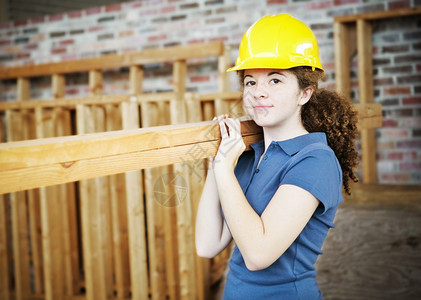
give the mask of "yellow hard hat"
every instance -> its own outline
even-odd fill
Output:
[[[277,15],[269,15],[260,19],[249,28],[243,36],[239,48],[239,55],[234,66],[226,71],[235,71],[247,69],[265,68],[282,69],[287,69],[299,66],[308,66],[323,70],[319,57],[318,46],[316,37],[309,27],[302,22],[288,14],[281,14]]]

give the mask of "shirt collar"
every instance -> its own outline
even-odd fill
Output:
[[[326,134],[322,132],[313,132],[315,133],[311,133],[299,136],[296,137],[288,140],[276,142],[284,151],[286,153],[290,156],[294,155],[298,152],[303,148],[311,144],[318,143],[322,143],[327,144],[327,141]]]
[[[284,141],[272,142],[272,144],[278,145],[287,155],[292,156],[298,152],[303,148],[311,144],[318,143],[322,143],[327,144],[326,134],[322,132],[315,132],[306,134],[290,139]],[[251,145],[251,146],[255,152],[259,157],[264,151],[264,141],[262,140],[258,142]]]

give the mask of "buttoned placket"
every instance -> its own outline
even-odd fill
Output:
[[[272,144],[268,147],[267,151],[262,154],[263,156],[261,160],[256,163],[255,163],[253,171],[246,188],[245,191],[246,195],[248,190],[248,189],[251,184],[253,180],[255,175],[259,173],[261,168],[264,167],[265,167],[267,161],[271,155],[273,151],[276,146],[275,145],[273,141]]]

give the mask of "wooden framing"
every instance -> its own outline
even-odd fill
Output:
[[[350,66],[350,59],[357,51],[358,57],[358,74],[359,102],[362,104],[371,104],[374,100],[372,66],[372,43],[371,39],[372,26],[372,22],[382,19],[421,14],[421,7],[411,8],[392,11],[386,11],[346,16],[339,16],[334,18],[335,54],[335,69],[337,89],[340,92],[349,97],[351,93]],[[363,183],[377,183],[376,148],[375,128],[361,130],[362,173]]]
[[[206,263],[195,258],[193,244],[193,200],[170,210],[158,207],[153,195],[153,185],[157,178],[153,176],[146,180],[137,164],[142,153],[136,149],[120,156],[123,152],[118,151],[110,156],[116,158],[132,157],[133,166],[126,164],[128,173],[117,171],[119,162],[115,161],[116,172],[105,171],[102,175],[115,174],[104,177],[96,175],[69,181],[72,176],[62,179],[62,185],[38,186],[34,189],[0,195],[0,240],[5,242],[0,249],[0,282],[1,298],[9,299],[12,294],[17,300],[34,296],[49,299],[60,299],[78,297],[90,299],[129,298],[136,299],[189,298],[206,299],[209,295],[210,284],[205,282]],[[102,57],[34,66],[0,69],[0,79],[16,78],[18,101],[10,103],[0,103],[0,135],[8,137],[9,145],[14,141],[33,139],[62,143],[58,139],[77,133],[88,140],[98,134],[108,139],[106,131],[119,132],[120,138],[126,134],[146,130],[151,124],[167,125],[158,121],[161,115],[171,107],[174,112],[166,118],[170,123],[185,123],[196,118],[196,122],[202,121],[200,99],[196,98],[199,105],[192,105],[187,116],[185,85],[188,59],[222,57],[218,62],[220,71],[226,67],[228,55],[221,41],[204,44],[174,47],[121,55],[107,55]],[[142,94],[143,65],[163,62],[173,64],[174,92],[155,94]],[[130,67],[128,95],[102,96],[102,69]],[[65,73],[88,71],[91,96],[77,99],[65,98]],[[51,75],[53,100],[27,101],[30,97],[30,77]],[[170,166],[167,172],[181,172],[189,183],[188,164],[179,156],[180,166]],[[83,160],[91,173],[99,164],[90,165],[93,160]],[[226,88],[225,74],[220,72],[219,84]],[[189,184],[191,193],[200,189],[200,184]],[[33,271],[33,288],[29,283],[30,266]],[[156,149],[155,164],[160,151],[165,154],[167,150]],[[60,164],[70,170],[73,162]],[[154,106],[158,108],[155,116],[149,114]],[[9,253],[10,242],[13,242],[14,253]],[[151,145],[158,145],[156,137],[150,141]],[[228,101],[228,96],[223,94],[221,102]],[[159,252],[164,244],[170,246]],[[208,103],[213,103],[215,99],[207,99]],[[81,151],[80,146],[71,151]],[[225,265],[226,260],[220,260],[220,264]],[[7,214],[10,205],[12,215]],[[10,282],[15,282],[13,291]],[[101,155],[94,160],[101,161]]]

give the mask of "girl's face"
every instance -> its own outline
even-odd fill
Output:
[[[302,106],[310,99],[312,93],[312,89],[300,90],[296,76],[287,70],[277,69],[252,69],[245,70],[243,80],[244,85],[243,96],[243,103],[246,113],[260,126],[269,128],[274,127],[296,126],[301,123],[300,111]]]

